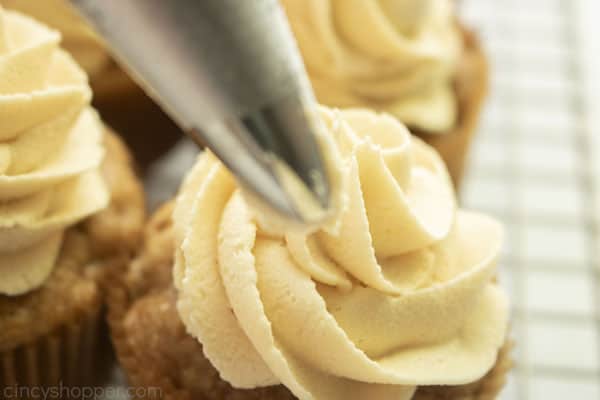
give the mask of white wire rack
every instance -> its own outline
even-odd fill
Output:
[[[490,56],[493,74],[491,94],[480,129],[463,194],[465,206],[493,213],[506,224],[506,243],[500,269],[502,283],[509,288],[513,305],[513,335],[517,343],[516,366],[501,399],[509,400],[600,399],[600,105],[600,80],[594,74],[600,67],[600,3],[596,0],[468,0],[461,3],[464,18],[478,30]]]

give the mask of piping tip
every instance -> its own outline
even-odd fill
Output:
[[[317,223],[325,219],[329,214],[333,204],[329,172],[325,164],[324,150],[315,132],[321,128],[320,121],[316,119],[311,111],[312,103],[305,104],[300,97],[291,96],[286,99],[265,106],[241,118],[224,121],[220,126],[211,126],[211,135],[220,136],[220,141],[212,143],[211,149],[232,172],[243,187],[284,217],[305,225]],[[190,136],[196,141],[202,142],[207,135],[197,131],[189,131]]]
[[[106,41],[113,55],[147,93],[198,143],[207,145],[231,171],[243,187],[284,217],[302,224],[315,224],[328,217],[332,208],[330,180],[324,161],[326,156],[318,138],[319,120],[312,114],[316,105],[297,46],[279,0],[264,0],[253,2],[234,0],[102,0],[71,0],[72,4],[88,19]]]

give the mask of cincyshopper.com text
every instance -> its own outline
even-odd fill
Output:
[[[19,399],[37,399],[41,400],[58,399],[71,399],[84,400],[107,399],[124,399],[137,398],[154,399],[159,400],[163,398],[163,394],[161,388],[155,387],[123,387],[109,386],[105,387],[101,386],[66,386],[62,382],[54,386],[6,386],[1,388],[0,399],[6,400]]]

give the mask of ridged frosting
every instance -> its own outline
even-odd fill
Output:
[[[453,85],[454,78],[462,48],[461,36],[454,18],[452,0],[282,0],[301,50],[318,100],[324,104],[336,107],[366,107],[391,113],[411,127],[416,127],[431,133],[443,133],[454,127],[457,117],[457,105]]]
[[[410,136],[406,128],[391,116],[360,110],[320,110],[330,138],[335,141],[339,157],[332,157],[345,200],[335,222],[324,230],[264,229],[269,215],[251,206],[231,175],[209,151],[202,154],[182,185],[174,214],[176,251],[174,279],[178,292],[178,311],[188,331],[202,343],[205,354],[223,378],[239,389],[284,384],[301,400],[410,399],[418,385],[464,384],[478,380],[492,367],[507,332],[507,298],[493,281],[503,231],[497,221],[480,214],[457,209],[449,176],[438,154],[420,140]]]
[[[26,14],[61,32],[62,36],[61,45],[76,59],[77,63],[83,67],[87,74],[93,78],[110,64],[110,57],[101,40],[88,25],[74,10],[67,0],[0,0],[0,6]]]
[[[60,248],[64,229],[106,206],[110,197],[98,169],[105,152],[101,143],[103,127],[95,111],[89,107],[91,92],[85,74],[67,53],[59,48],[60,34],[19,13],[4,10],[0,6],[0,277],[0,294],[18,295],[38,287],[51,272]]]

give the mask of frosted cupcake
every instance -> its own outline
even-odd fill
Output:
[[[313,399],[317,400],[386,399],[491,399],[501,390],[510,362],[506,341],[508,309],[506,294],[495,282],[496,264],[503,230],[496,221],[484,215],[457,209],[452,184],[442,160],[432,148],[410,134],[395,118],[366,111],[335,111],[323,109],[321,113],[327,128],[322,140],[329,146],[328,168],[332,173],[338,213],[322,227],[305,230],[280,223],[278,218],[249,202],[230,173],[209,151],[202,154],[188,175],[177,198],[171,223],[171,203],[158,212],[147,227],[144,247],[124,278],[117,277],[109,297],[110,320],[114,343],[131,384],[158,387],[168,399]]]
[[[413,134],[417,134],[440,152],[456,185],[462,176],[466,155],[473,135],[487,88],[487,62],[475,37],[455,20],[452,0],[282,0],[298,42],[319,103],[342,108],[365,107],[390,113],[407,125]]]
[[[100,281],[109,267],[124,262],[137,246],[144,220],[143,190],[132,171],[129,154],[118,138],[104,127],[97,114],[89,105],[91,94],[86,75],[66,52],[59,48],[60,34],[26,16],[0,8],[0,387],[54,384],[81,384],[100,368],[95,364],[102,304]]]
[[[123,136],[133,151],[139,164],[144,167],[162,154],[181,137],[182,133],[164,113],[134,82],[115,62],[108,53],[102,40],[76,12],[69,4],[69,0],[0,0],[0,5],[4,5],[6,9],[13,9],[33,17],[61,32],[62,38],[61,44],[69,52],[88,74],[94,95],[93,100],[94,105],[99,111],[103,119]]]

